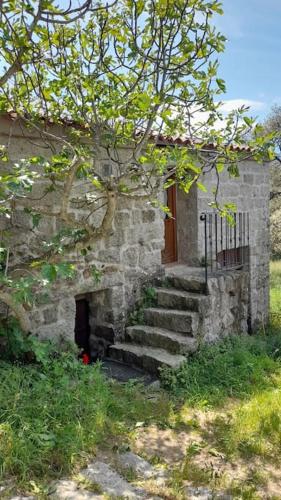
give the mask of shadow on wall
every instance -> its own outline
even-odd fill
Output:
[[[81,357],[85,352],[89,357],[91,362],[99,359],[103,359],[107,356],[108,346],[114,342],[115,333],[113,323],[111,301],[112,290],[107,289],[96,292],[91,292],[75,296],[76,307],[75,322],[74,339],[81,352]]]

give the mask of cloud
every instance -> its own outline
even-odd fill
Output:
[[[253,100],[247,99],[240,98],[236,99],[233,99],[222,101],[222,105],[220,107],[220,111],[224,113],[228,113],[239,108],[243,106],[250,107],[250,112],[263,110],[265,108],[266,104],[262,101]]]
[[[234,110],[245,106],[250,108],[246,115],[253,116],[253,113],[258,112],[266,108],[266,103],[262,101],[248,99],[238,98],[236,99],[232,99],[221,101],[221,105],[219,106],[219,110],[223,115],[222,119],[218,120],[214,123],[212,127],[217,130],[223,129],[226,125],[227,115]],[[195,112],[192,118],[192,121],[194,125],[201,123],[205,123],[208,119],[210,113],[201,111],[197,112]]]

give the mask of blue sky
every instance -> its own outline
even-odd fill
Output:
[[[281,0],[223,0],[224,15],[215,19],[215,24],[228,39],[225,52],[220,58],[220,76],[226,80],[227,88],[226,105],[229,110],[239,103],[252,104],[250,115],[258,117],[261,121],[267,114],[274,103],[281,104]]]

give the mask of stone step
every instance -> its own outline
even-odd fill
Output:
[[[109,356],[114,359],[121,361],[130,365],[139,367],[153,374],[158,375],[158,369],[163,366],[174,368],[179,367],[181,363],[185,361],[186,357],[182,355],[171,354],[163,349],[137,345],[126,343],[117,343],[109,347]]]
[[[205,294],[206,292],[206,285],[205,280],[204,278],[200,276],[196,277],[192,277],[176,276],[171,275],[166,278],[168,281],[169,285],[174,288],[180,290],[182,290],[190,292],[195,292],[201,294]]]
[[[198,330],[198,314],[195,312],[181,311],[174,309],[148,308],[144,310],[144,319],[146,324],[152,326],[163,328],[169,330],[171,330],[175,332],[188,334],[192,335],[196,335]]]
[[[187,355],[196,351],[198,344],[197,340],[194,338],[168,330],[149,326],[147,325],[138,325],[126,328],[125,338],[127,342],[164,349],[173,354],[178,354]]]
[[[156,288],[157,303],[159,307],[171,309],[188,310],[198,312],[199,308],[200,301],[205,300],[205,296],[202,294],[194,292],[187,292],[182,290],[178,290],[173,288]]]

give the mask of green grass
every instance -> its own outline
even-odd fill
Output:
[[[243,399],[266,389],[274,388],[276,384],[274,374],[281,372],[281,367],[278,357],[281,352],[281,334],[269,335],[250,336],[241,337],[237,336],[225,340],[214,345],[204,347],[179,368],[175,370],[165,369],[162,373],[162,378],[164,385],[174,396],[182,398],[191,405],[196,405],[201,407],[222,406],[229,397],[239,398]]]
[[[133,442],[136,428],[155,425],[160,429],[171,427],[175,433],[192,430],[203,440],[200,446],[190,445],[185,461],[173,471],[175,481],[174,498],[179,498],[176,492],[184,480],[214,486],[210,474],[195,461],[196,457],[210,446],[226,456],[226,461],[244,460],[249,465],[258,459],[279,467],[281,450],[281,262],[274,262],[271,266],[271,303],[274,325],[265,332],[254,336],[239,336],[224,340],[216,345],[204,347],[178,370],[164,370],[162,377],[165,389],[152,397],[147,389],[133,382],[123,385],[106,380],[99,366],[85,366],[75,361],[72,355],[62,354],[56,359],[42,364],[14,364],[0,360],[0,483],[11,478],[17,491],[44,496],[46,486],[52,479],[74,475],[101,447],[112,450],[122,449]],[[257,498],[256,493],[258,471],[251,470],[252,482],[233,486],[240,493],[234,498]],[[204,413],[209,425],[202,425],[197,415]],[[164,459],[159,448],[159,462]],[[195,455],[189,452],[195,448]]]
[[[279,376],[274,390],[263,391],[253,397],[246,403],[239,405],[235,411],[233,421],[225,433],[224,440],[231,453],[239,453],[243,456],[259,456],[280,461],[281,451],[281,377]]]
[[[265,332],[251,336],[238,336],[226,339],[215,345],[204,347],[177,370],[163,370],[162,378],[166,388],[176,400],[181,400],[186,408],[197,408],[209,415],[217,415],[209,425],[208,432],[198,429],[204,439],[211,440],[214,447],[226,455],[230,461],[232,458],[247,460],[259,459],[280,464],[281,450],[281,261],[276,261],[271,264],[271,302],[272,324]],[[204,471],[197,470],[197,464],[191,464],[189,459],[189,470],[194,470],[199,478],[204,476]]]
[[[281,268],[281,260],[276,260],[271,262],[270,267],[270,299],[271,319],[272,325],[278,329],[281,327]]]
[[[82,466],[88,456],[93,457],[98,445],[118,446],[119,439],[124,442],[137,421],[148,421],[165,422],[170,410],[170,406],[166,396],[161,397],[156,403],[145,399],[145,390],[132,383],[123,386],[109,383],[102,374],[99,366],[85,366],[77,362],[71,356],[64,355],[44,367],[27,365],[14,365],[0,361],[0,482],[12,477],[19,489],[32,491],[32,484],[43,489],[45,484],[55,478],[70,474],[76,470],[76,466]]]
[[[205,409],[207,416],[209,410],[218,415],[209,427],[210,435],[214,445],[229,457],[248,457],[279,461],[281,456],[281,261],[271,262],[271,312],[273,316],[272,324],[266,332],[250,336],[232,337],[214,345],[204,347],[177,370],[164,370],[162,375],[164,384],[169,391],[176,399],[180,398],[187,407]]]

